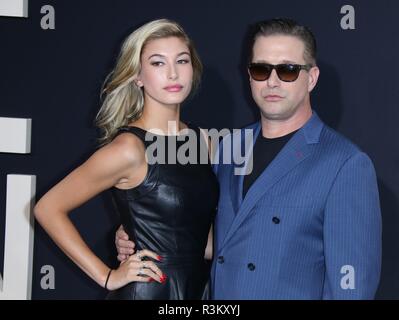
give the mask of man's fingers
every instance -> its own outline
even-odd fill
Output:
[[[134,249],[130,248],[126,248],[120,247],[118,248],[118,252],[119,254],[128,255],[132,255],[134,253]]]
[[[118,229],[116,233],[116,238],[118,239],[129,240],[129,237],[127,233],[122,229]]]
[[[129,248],[134,249],[135,245],[132,241],[120,239],[118,239],[116,243],[117,244],[118,252],[120,248]]]
[[[125,261],[128,257],[127,255],[123,254],[118,254],[117,258],[119,262],[120,261],[121,262]]]
[[[120,225],[116,233],[116,240],[120,238],[125,239],[123,240],[128,240],[128,235],[125,233],[122,225]]]

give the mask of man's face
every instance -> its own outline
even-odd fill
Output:
[[[309,71],[301,70],[297,79],[292,82],[285,82],[279,79],[275,70],[273,70],[269,78],[263,81],[256,81],[250,77],[250,84],[253,98],[261,110],[262,117],[271,120],[287,120],[302,113],[309,113],[310,105],[309,94],[316,84],[319,73],[318,67],[313,67]],[[288,63],[305,65],[304,54],[305,47],[303,42],[296,37],[284,35],[273,35],[271,36],[259,36],[254,43],[253,52],[253,57],[251,62],[256,63],[281,64]]]

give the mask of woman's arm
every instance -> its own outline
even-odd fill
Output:
[[[104,286],[110,268],[103,263],[90,249],[84,241],[68,216],[70,212],[101,192],[115,185],[122,185],[127,182],[132,186],[139,184],[144,177],[146,168],[144,147],[138,138],[126,133],[119,136],[112,142],[98,150],[84,163],[72,172],[45,194],[36,205],[34,209],[35,216],[41,225],[60,248],[89,276],[100,285]],[[114,280],[124,281],[131,280],[121,274],[113,276]]]

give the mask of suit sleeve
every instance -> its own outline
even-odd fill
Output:
[[[338,173],[330,191],[326,204],[324,215],[324,248],[326,268],[323,290],[323,299],[373,299],[379,283],[381,264],[381,216],[377,183],[375,171],[372,163],[366,154],[359,152],[346,161]]]

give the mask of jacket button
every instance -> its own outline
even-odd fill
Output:
[[[254,271],[255,269],[255,265],[253,263],[249,263],[247,266],[250,271]]]
[[[280,223],[280,219],[277,217],[273,217],[272,220],[274,224],[279,224]]]
[[[219,256],[218,259],[218,263],[223,264],[224,262],[224,257],[223,256]]]

